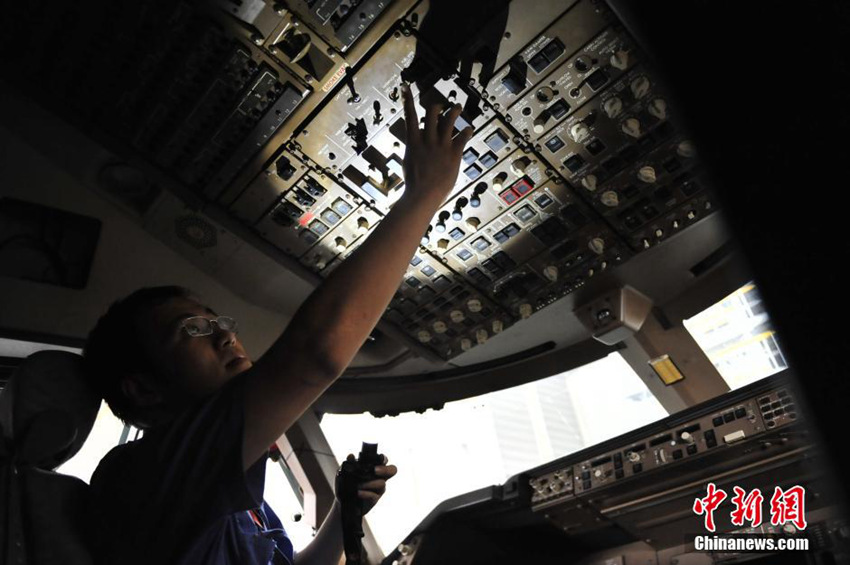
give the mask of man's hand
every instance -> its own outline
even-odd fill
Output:
[[[435,104],[429,106],[426,110],[424,129],[420,129],[415,103],[408,86],[403,83],[402,88],[406,127],[406,150],[404,158],[405,190],[403,198],[408,199],[426,198],[430,203],[440,205],[451,190],[457,177],[463,148],[473,135],[473,127],[467,127],[453,139],[452,135],[455,122],[462,112],[461,105],[454,105],[445,115],[440,116],[442,108]]]
[[[358,498],[362,500],[363,512],[364,516],[372,508],[376,505],[386,490],[386,481],[396,475],[398,468],[394,465],[387,465],[387,457],[383,455],[384,459],[384,464],[375,467],[375,473],[379,478],[364,483],[358,484]],[[356,461],[356,457],[352,454],[348,454],[347,460],[352,461]]]

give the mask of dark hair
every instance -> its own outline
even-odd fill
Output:
[[[185,298],[194,299],[194,295],[188,289],[178,286],[143,287],[123,299],[115,302],[99,320],[89,335],[84,350],[84,366],[86,375],[117,417],[125,423],[143,427],[140,421],[145,413],[123,393],[121,384],[124,377],[133,373],[153,372],[153,366],[146,351],[140,330],[139,317],[145,312],[172,299]]]

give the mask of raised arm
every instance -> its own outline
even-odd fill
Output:
[[[404,167],[406,186],[404,194],[368,239],[317,288],[299,309],[282,335],[246,375],[243,463],[247,469],[279,438],[334,381],[344,371],[377,323],[399,285],[411,257],[436,210],[445,199],[455,182],[463,149],[473,134],[469,127],[452,140],[453,125],[462,110],[458,105],[441,117],[439,106],[427,108],[424,129],[420,129],[414,102],[409,89],[403,87],[407,139]]]

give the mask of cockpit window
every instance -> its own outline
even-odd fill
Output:
[[[734,390],[783,370],[788,366],[779,344],[777,336],[756,286],[751,282],[726,297],[721,301],[689,319],[683,321],[684,325],[726,381],[730,388]]]
[[[339,462],[350,452],[357,453],[362,441],[377,442],[380,449],[400,471],[391,482],[387,494],[366,518],[384,552],[388,553],[438,504],[448,498],[486,486],[503,483],[512,475],[605,440],[667,416],[666,412],[640,379],[617,352],[603,359],[579,368],[531,383],[446,404],[440,411],[429,410],[423,414],[407,413],[394,417],[376,418],[368,414],[352,415],[325,414],[320,424]]]

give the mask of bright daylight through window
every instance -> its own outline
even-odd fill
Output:
[[[443,409],[422,414],[406,413],[396,417],[376,418],[368,414],[352,415],[325,414],[321,426],[339,462],[349,453],[358,453],[362,441],[377,442],[380,450],[399,468],[398,475],[391,480],[386,495],[366,518],[384,552],[388,553],[437,505],[448,498],[490,485],[501,484],[515,474],[665,417],[667,413],[617,352],[591,364],[541,380],[512,388],[446,404]]]
[[[736,389],[785,369],[788,365],[779,346],[778,340],[757,288],[753,283],[749,283],[689,320],[683,320],[685,326],[731,388]]]

